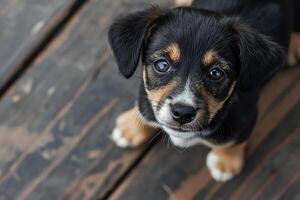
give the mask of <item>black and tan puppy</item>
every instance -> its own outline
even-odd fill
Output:
[[[120,18],[109,29],[109,41],[121,72],[125,77],[130,78],[140,64],[143,69],[143,81],[140,87],[140,93],[137,106],[119,116],[112,137],[116,144],[122,147],[132,147],[137,146],[150,139],[157,130],[162,129],[169,135],[173,144],[180,147],[188,147],[196,144],[203,143],[212,148],[207,158],[207,164],[213,177],[217,180],[222,181],[228,180],[241,171],[244,163],[244,152],[247,140],[256,121],[257,113],[257,102],[262,85],[274,75],[285,63],[286,52],[292,27],[291,2],[284,0],[280,1],[262,0],[195,0],[191,7],[180,7],[172,9],[162,9],[155,7]]]

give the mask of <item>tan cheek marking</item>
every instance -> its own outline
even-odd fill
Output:
[[[143,79],[146,84],[146,80],[145,82],[146,78],[146,75],[148,75],[148,78],[153,81],[155,78],[153,72],[153,70],[150,70],[148,67],[148,71],[145,65],[144,67],[143,74]]]
[[[204,87],[201,87],[201,93],[204,99],[207,104],[209,113],[209,121],[213,120],[212,119],[216,114],[223,106],[224,104],[228,99],[232,93],[236,83],[236,81],[235,80],[232,84],[227,96],[226,97],[224,100],[219,102],[217,101],[212,97],[211,97],[205,89]]]
[[[176,43],[172,43],[163,51],[166,52],[167,52],[172,61],[176,63],[179,62],[181,54],[181,52],[178,44]]]
[[[168,84],[163,87],[160,88],[156,90],[149,90],[148,91],[145,79],[146,81],[146,68],[144,67],[143,73],[144,87],[148,96],[148,97],[151,102],[151,104],[157,105],[158,101],[159,102],[167,96],[172,89],[176,87],[177,83],[177,81],[175,80],[172,81]],[[150,78],[151,76],[151,72],[148,71]]]
[[[241,170],[243,168],[245,155],[246,142],[240,144],[228,147],[223,147],[225,148],[219,147],[213,148],[213,150],[212,150],[219,158],[220,159],[218,163],[217,162],[217,167],[220,171],[227,172],[233,172],[234,174],[238,174]]]
[[[157,90],[154,90],[148,91],[148,94],[149,100],[155,103],[158,103],[159,102],[166,97],[169,93],[176,85],[177,84],[176,81],[173,81],[171,82],[165,86]]]
[[[211,65],[215,60],[217,56],[217,53],[215,51],[211,50],[207,51],[204,55],[202,59],[203,64],[206,65]]]
[[[169,92],[177,85],[177,81],[175,80],[172,81],[168,84],[156,90],[149,90],[147,89],[146,80],[146,67],[144,67],[143,72],[144,87],[148,96],[149,100],[153,102],[150,103],[157,103],[161,101],[164,97],[166,97]],[[152,73],[151,75],[151,71],[147,71],[148,73],[148,75],[151,79]]]

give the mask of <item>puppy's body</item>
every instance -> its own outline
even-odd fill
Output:
[[[293,25],[291,7],[293,1],[277,0],[195,0],[190,8],[177,8],[169,10],[154,8],[127,16],[113,24],[109,32],[109,38],[112,49],[117,59],[121,73],[127,78],[132,75],[141,59],[143,70],[143,81],[140,87],[140,93],[138,101],[138,108],[139,112],[136,117],[143,120],[143,130],[147,130],[151,127],[157,127],[163,130],[168,134],[175,145],[182,147],[186,147],[202,143],[214,148],[207,158],[207,162],[213,177],[218,180],[228,180],[240,171],[243,165],[245,144],[256,122],[257,110],[257,102],[261,87],[285,64],[285,57]],[[116,126],[113,138],[121,138],[124,127]],[[143,142],[149,138],[149,134],[141,130],[138,141]],[[126,119],[122,116],[124,123],[130,123],[135,127],[131,119]],[[126,146],[124,142],[126,138],[122,138],[122,146]],[[133,145],[128,141],[128,147]]]

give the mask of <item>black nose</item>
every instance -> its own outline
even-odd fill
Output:
[[[196,114],[196,109],[190,106],[182,104],[173,104],[175,105],[171,105],[171,110],[173,119],[182,125],[190,122],[195,118]]]

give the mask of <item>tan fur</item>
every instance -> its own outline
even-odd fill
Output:
[[[142,144],[149,140],[150,137],[154,135],[154,133],[158,131],[157,128],[155,128],[146,123],[140,114],[137,106],[135,106],[135,107],[121,114],[117,119],[116,126],[121,130],[123,138],[124,137],[125,137],[132,147],[141,145]]]
[[[213,120],[212,119],[218,111],[222,108],[224,104],[228,99],[232,93],[236,83],[235,80],[232,84],[227,96],[223,101],[219,101],[215,100],[212,96],[210,96],[203,86],[200,88],[201,94],[205,101],[208,107],[209,117],[209,121]]]
[[[171,43],[164,51],[168,53],[169,56],[174,63],[177,63],[180,59],[181,52],[180,51],[179,45],[176,43]]]
[[[159,58],[165,53],[167,53],[172,61],[175,63],[176,63],[180,60],[181,52],[178,44],[176,43],[172,43],[170,44],[165,48],[157,51],[152,54],[154,55],[150,56],[155,59],[158,58]]]
[[[173,81],[170,82],[170,83],[163,87],[157,90],[153,90],[149,91],[147,89],[148,96],[150,101],[152,101],[152,103],[157,103],[164,99],[175,86],[176,86],[177,82],[173,80]]]
[[[217,53],[215,51],[211,50],[208,51],[203,55],[202,60],[203,64],[206,65],[210,65],[215,61],[217,57]]]
[[[219,158],[219,160],[217,164],[217,167],[220,171],[225,172],[230,172],[234,174],[235,175],[241,172],[242,169],[244,165],[246,143],[243,143],[241,144],[228,147],[217,147],[212,150]]]
[[[191,6],[191,5],[193,1],[194,0],[175,0],[175,5],[178,6]]]
[[[298,62],[300,58],[300,33],[292,33],[291,38],[289,49],[288,56],[288,63],[289,65],[293,65],[297,64],[297,60]]]
[[[162,88],[158,90],[153,90],[149,91],[148,96],[149,96],[149,100],[153,101],[154,102],[159,102],[166,97],[167,94],[173,89],[175,84],[173,83],[175,82],[171,82],[171,83]]]
[[[155,78],[153,70],[149,68],[148,67],[147,69],[145,65],[143,68],[143,79],[145,84],[146,82],[146,78],[149,78],[151,80],[155,80]],[[147,91],[147,87],[145,87],[146,89]]]
[[[209,66],[217,62],[218,63],[222,66],[223,69],[228,70],[230,69],[227,62],[226,61],[226,60],[219,56],[217,52],[213,50],[210,50],[208,51],[204,54],[202,58],[202,62],[205,66]]]

